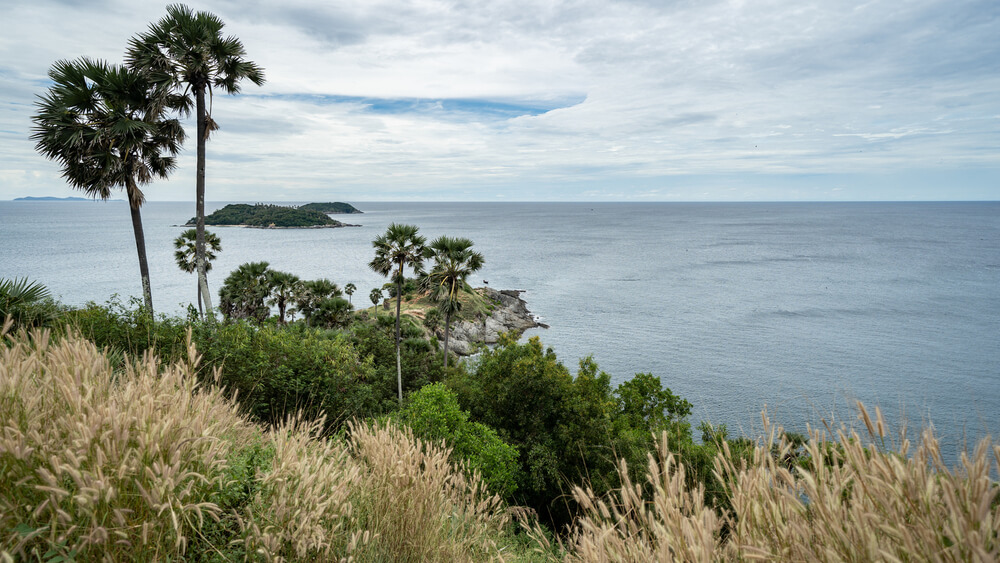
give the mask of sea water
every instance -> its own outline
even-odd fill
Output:
[[[637,372],[650,372],[694,405],[693,420],[727,425],[731,434],[760,432],[760,412],[765,406],[773,420],[796,431],[825,423],[856,422],[855,400],[881,407],[891,420],[907,420],[912,433],[931,419],[952,461],[961,445],[1000,429],[1000,203],[353,203],[366,213],[336,217],[361,228],[282,230],[214,227],[224,246],[209,277],[215,292],[227,273],[243,262],[262,261],[306,279],[326,277],[342,286],[355,283],[354,307],[370,306],[369,291],[387,281],[369,269],[373,239],[392,222],[416,224],[429,240],[440,235],[469,237],[485,258],[485,267],[469,281],[476,286],[523,290],[530,309],[551,328],[531,330],[575,372],[578,359],[591,354],[617,385]],[[27,277],[45,284],[64,303],[105,302],[112,294],[141,296],[134,240],[126,202],[0,202],[0,277]],[[196,299],[195,277],[176,268],[172,243],[195,212],[192,203],[149,202],[142,208],[155,309],[177,315]],[[208,212],[225,203],[209,203]]]

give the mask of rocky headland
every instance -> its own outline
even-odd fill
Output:
[[[513,332],[519,334],[528,329],[537,327],[548,328],[547,325],[538,322],[535,316],[528,310],[526,302],[520,298],[521,290],[497,290],[486,287],[479,290],[483,296],[491,301],[494,305],[489,315],[477,320],[465,320],[453,322],[449,336],[449,349],[459,355],[469,355],[475,352],[477,346],[484,343],[488,345],[497,344],[500,333]],[[443,346],[443,327],[436,330]]]

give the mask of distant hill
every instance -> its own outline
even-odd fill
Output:
[[[341,202],[329,202],[327,203],[311,203],[299,206],[299,209],[305,209],[319,211],[328,214],[357,214],[364,213],[350,204]]]
[[[100,200],[95,200],[90,198],[76,197],[59,197],[45,196],[41,197],[29,196],[14,198],[14,201],[123,201],[122,199]]]
[[[268,204],[229,204],[205,217],[205,224],[215,226],[244,226],[262,228],[303,228],[351,226],[332,219],[325,213],[316,210]],[[195,226],[195,218],[192,218],[185,226]]]

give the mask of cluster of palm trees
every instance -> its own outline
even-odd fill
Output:
[[[53,84],[37,103],[32,136],[38,152],[60,164],[62,174],[69,184],[94,198],[108,199],[116,188],[125,190],[130,206],[146,309],[153,314],[152,295],[140,211],[145,198],[140,188],[156,178],[166,178],[176,167],[176,156],[186,136],[177,116],[188,116],[194,106],[197,128],[196,217],[194,270],[198,272],[199,306],[211,317],[212,307],[207,281],[206,240],[204,226],[205,172],[205,145],[210,132],[219,128],[206,105],[206,96],[217,90],[236,95],[245,79],[262,86],[264,80],[262,68],[245,59],[245,49],[237,37],[222,37],[223,22],[210,12],[195,12],[182,4],[168,6],[166,16],[129,41],[125,65],[84,58],[57,61],[48,73]]]
[[[412,269],[420,281],[421,286],[438,305],[439,309],[445,316],[444,365],[447,370],[449,327],[452,315],[461,310],[462,304],[460,296],[466,286],[466,277],[482,268],[484,261],[482,254],[472,250],[473,243],[470,239],[441,236],[427,246],[425,237],[418,235],[418,226],[392,223],[385,232],[374,240],[375,257],[369,264],[370,268],[381,275],[390,277],[395,286],[396,308],[395,335],[398,399],[403,403],[400,352],[400,318],[403,289],[406,268]],[[424,260],[433,260],[434,264],[429,272],[423,271]],[[374,305],[381,293],[371,295]]]
[[[152,293],[140,212],[145,197],[141,189],[155,178],[166,178],[177,166],[176,157],[186,137],[178,116],[196,115],[196,228],[186,232],[175,242],[178,265],[185,271],[197,273],[199,310],[211,319],[213,307],[207,279],[211,259],[221,250],[218,238],[204,230],[206,140],[218,127],[205,100],[217,91],[236,95],[245,79],[261,86],[264,82],[263,70],[248,59],[240,39],[222,36],[223,22],[214,15],[177,4],[168,6],[166,16],[129,41],[124,65],[85,58],[57,61],[48,72],[53,84],[37,103],[32,137],[39,153],[59,163],[67,183],[95,198],[108,199],[116,189],[124,190],[129,201],[146,309],[153,313]],[[483,267],[483,256],[471,250],[472,242],[462,238],[440,237],[428,245],[415,226],[394,224],[372,242],[377,254],[369,267],[396,283],[396,314],[395,333],[399,397],[402,401],[400,354],[400,312],[405,269],[412,268],[445,316],[445,361],[447,366],[449,325],[452,315],[461,309],[460,295],[467,276]],[[341,290],[326,280],[303,282],[291,274],[267,270],[267,263],[249,263],[232,272],[220,292],[220,304],[226,317],[267,318],[270,304],[277,306],[282,325],[291,302],[308,322],[321,318],[340,318],[352,309],[351,303],[340,298]],[[431,272],[423,272],[424,259],[435,260]],[[374,305],[383,295],[374,289],[370,297]],[[356,288],[351,283],[346,288],[349,298]]]
[[[291,273],[269,269],[269,262],[249,262],[241,265],[229,274],[219,291],[219,310],[226,320],[246,320],[260,325],[271,316],[271,306],[276,307],[278,312],[277,323],[283,326],[300,313],[307,326],[329,328],[344,326],[349,322],[353,308],[349,301],[342,298],[344,291],[335,283],[327,279],[303,280]],[[353,294],[354,283],[345,287]]]

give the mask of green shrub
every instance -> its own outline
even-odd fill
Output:
[[[127,305],[122,303],[116,294],[103,306],[90,302],[84,308],[67,311],[60,319],[61,329],[68,326],[101,348],[105,348],[119,354],[138,358],[148,351],[154,349],[167,361],[175,361],[184,355],[186,334],[189,323],[182,319],[168,317],[161,315],[156,319],[149,315],[139,298],[132,296]]]
[[[684,450],[693,446],[688,419],[692,405],[663,387],[659,379],[649,374],[640,374],[612,391],[609,374],[601,371],[591,357],[582,359],[575,378],[550,349],[544,351],[537,336],[522,345],[511,335],[504,335],[496,349],[484,352],[473,373],[459,373],[449,378],[448,385],[456,393],[461,407],[470,413],[470,419],[495,429],[503,440],[517,447],[520,453],[518,491],[510,500],[532,507],[557,528],[570,522],[574,508],[568,502],[570,486],[586,481],[598,495],[620,486],[620,478],[616,470],[618,458],[625,459],[638,475],[654,446],[652,435],[666,430],[673,441],[671,445]],[[711,470],[707,470],[697,478],[708,479]],[[712,465],[710,456],[704,467]]]
[[[435,383],[424,387],[411,395],[408,404],[398,414],[398,420],[411,428],[418,438],[434,442],[443,442],[452,450],[454,458],[465,463],[470,470],[479,471],[491,491],[509,499],[516,487],[519,468],[517,448],[502,441],[495,430],[480,423],[469,421],[469,414],[460,409],[456,395],[443,384]]]
[[[353,417],[368,417],[384,412],[377,392],[372,386],[375,372],[370,360],[360,358],[345,336],[330,338],[313,329],[288,330],[267,326],[256,328],[243,322],[215,327],[201,332],[198,342],[206,366],[219,367],[221,371],[217,382],[236,395],[243,408],[257,420],[271,424],[278,423],[297,411],[310,419],[326,416],[328,427],[334,427]],[[202,377],[210,377],[209,373],[202,371]]]

